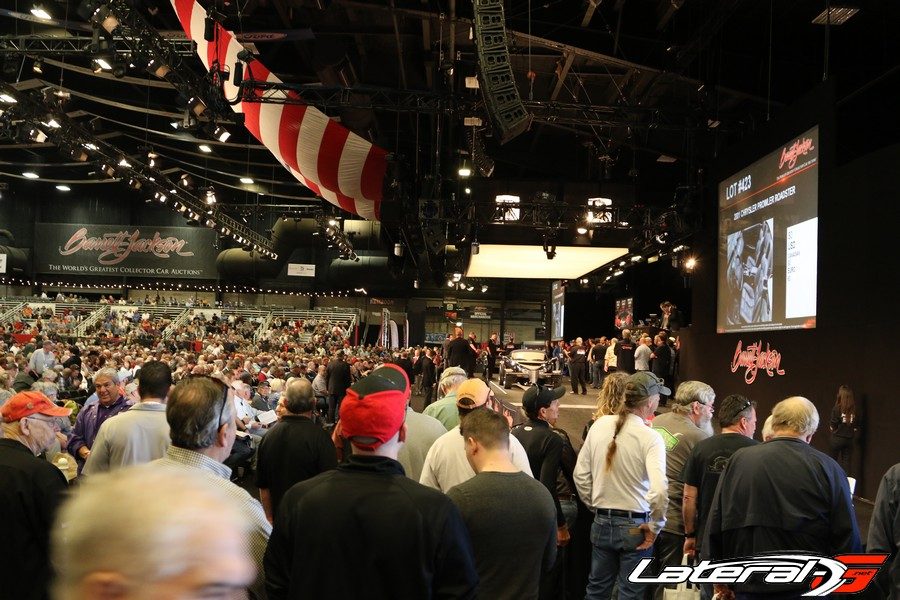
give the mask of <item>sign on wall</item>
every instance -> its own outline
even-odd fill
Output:
[[[4,253],[0,253],[0,274],[5,274],[7,271],[7,255]]]
[[[315,264],[288,263],[287,268],[287,276],[302,277],[315,277]]]
[[[38,273],[61,275],[89,275],[211,279],[216,277],[215,262],[218,250],[217,235],[213,230],[205,228],[38,223],[35,227],[35,269]]]
[[[739,368],[744,368],[744,380],[748,385],[754,382],[760,370],[770,377],[777,375],[781,376],[786,373],[780,364],[782,356],[779,351],[771,349],[767,341],[764,348],[761,339],[744,347],[743,342],[739,339],[731,364],[732,373],[737,372]]]

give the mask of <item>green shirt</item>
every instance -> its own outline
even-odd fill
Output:
[[[433,417],[440,421],[448,431],[460,424],[458,409],[456,403],[456,390],[450,392],[443,398],[431,404],[424,409],[423,414]]]

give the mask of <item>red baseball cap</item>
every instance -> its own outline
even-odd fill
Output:
[[[12,422],[17,421],[37,413],[55,417],[68,417],[71,413],[71,409],[59,407],[54,404],[42,393],[35,391],[23,391],[11,397],[0,409],[0,413],[4,422]]]
[[[405,372],[398,365],[388,364],[375,370],[349,388],[341,404],[340,411],[341,434],[358,447],[365,450],[373,450],[389,440],[399,431],[404,421],[410,390],[409,380]]]

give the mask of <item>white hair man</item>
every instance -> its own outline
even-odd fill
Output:
[[[186,471],[155,468],[143,465],[93,477],[63,505],[54,531],[53,558],[59,573],[54,587],[56,600],[168,598],[230,597],[238,593],[243,594],[254,578],[255,569],[244,542],[250,525],[243,514],[241,504],[210,482]],[[154,498],[153,502],[145,501],[150,490]]]
[[[49,543],[50,525],[67,486],[66,479],[58,468],[36,456],[53,445],[58,428],[57,417],[68,417],[71,411],[54,405],[41,392],[27,391],[12,396],[0,409],[0,503],[0,512],[4,518],[3,542],[0,546],[0,562],[5,573],[2,596],[19,600],[40,600],[46,597],[47,585],[51,575],[49,560]]]
[[[108,420],[101,426],[83,470],[83,474],[91,475],[135,464],[139,464],[162,458],[170,443],[169,428],[165,414],[166,402],[172,383],[171,371],[167,365],[159,361],[152,361],[142,368],[137,385],[140,401],[129,410]]]
[[[713,388],[701,381],[685,381],[679,385],[670,404],[671,412],[659,415],[653,420],[652,427],[661,434],[666,447],[666,472],[668,483],[668,504],[665,525],[656,540],[654,547],[654,559],[661,567],[681,564],[685,535],[685,530],[682,518],[682,500],[684,485],[682,474],[684,467],[696,444],[712,435],[711,421],[715,396]],[[663,586],[658,586],[653,595],[660,600],[663,595]],[[642,371],[662,385],[665,380],[649,372]]]
[[[813,403],[802,397],[791,397],[778,403],[772,411],[773,438],[768,442],[739,450],[732,455],[728,467],[722,475],[711,508],[702,553],[703,558],[726,559],[760,555],[767,552],[807,552],[828,556],[859,552],[861,548],[860,536],[846,476],[836,461],[808,445],[819,425],[819,415]],[[770,598],[773,594],[798,595],[810,589],[810,581],[782,586],[774,586],[752,576],[744,583],[737,584],[736,591],[747,599]]]
[[[94,376],[93,380],[98,401],[90,406],[86,406],[78,413],[73,434],[69,441],[68,450],[71,455],[75,456],[78,462],[80,472],[91,452],[92,447],[101,426],[106,420],[128,409],[125,398],[120,392],[118,374],[114,368],[105,368],[98,371]]]

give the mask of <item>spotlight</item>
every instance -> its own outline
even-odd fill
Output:
[[[116,16],[112,13],[108,6],[105,5],[96,10],[91,20],[93,23],[98,24],[106,31],[111,34],[120,26],[120,23]]]
[[[466,161],[463,161],[462,165],[458,168],[458,175],[461,177],[466,178],[471,176],[472,172]]]
[[[205,200],[207,205],[213,205],[217,202],[214,189],[215,188],[209,187],[206,192],[206,198]]]
[[[30,10],[31,14],[39,19],[44,20],[51,20],[51,15],[47,11],[41,4],[35,4],[33,8]]]
[[[470,249],[472,255],[476,255],[479,254],[480,250],[480,246],[479,242],[475,241],[474,240],[471,244]]]
[[[455,272],[452,274],[452,278],[454,282],[459,282],[461,279],[462,275],[463,274],[459,272]]]
[[[251,185],[249,184],[254,184],[254,180],[250,177],[241,177],[240,180],[241,183]]]
[[[43,74],[43,64],[41,60],[35,60],[35,61],[32,68],[34,73],[39,74]]]
[[[486,285],[482,285],[481,287],[481,291],[482,293],[486,293],[488,289],[488,286]]]
[[[693,270],[697,263],[697,260],[693,257],[689,257],[685,263],[685,269],[689,271]]]
[[[455,284],[452,280],[448,280],[447,282],[447,286],[451,288],[452,288],[456,285]]]
[[[107,58],[103,57],[94,58],[95,67],[94,72],[97,73],[100,71],[105,70],[107,71],[112,70],[112,66]]]
[[[221,126],[217,126],[214,130],[213,135],[218,141],[222,142],[226,142],[229,137],[231,136],[230,132]]]
[[[116,171],[114,166],[108,163],[105,163],[101,165],[100,171],[107,176],[111,178],[115,176]]]
[[[198,149],[205,153],[211,153],[212,151],[211,147],[209,145],[205,144],[200,144]]]
[[[142,182],[138,179],[134,177],[133,177],[129,179],[128,183],[129,187],[134,188],[132,189],[139,190],[142,186]]]
[[[72,189],[67,185],[60,184],[55,186],[57,190],[64,192],[68,192]]]
[[[587,228],[583,226],[579,226],[578,228],[577,226],[576,232],[580,235],[582,235],[587,234],[588,230]]]
[[[202,116],[207,109],[207,108],[203,101],[196,97],[192,97],[188,102],[188,107],[198,118]]]
[[[419,289],[419,281],[418,279],[414,279],[413,281],[413,285],[414,289]]]
[[[22,176],[28,179],[38,179],[39,177],[38,173],[27,171],[22,173]]]
[[[395,243],[394,245],[394,249],[393,251],[395,256],[400,257],[402,257],[404,253],[404,248],[402,244],[400,243]]]
[[[147,68],[147,71],[159,78],[164,78],[170,71],[170,67],[162,61],[156,58],[154,58],[149,61]]]
[[[42,143],[47,140],[47,136],[42,130],[35,128],[29,129],[28,135],[30,139],[37,143]]]

